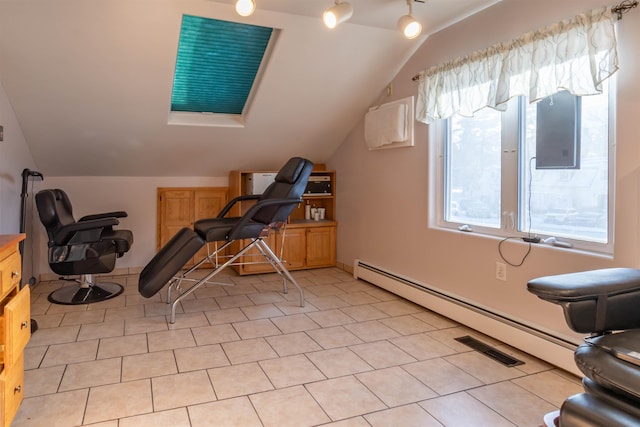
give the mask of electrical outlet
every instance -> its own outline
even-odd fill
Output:
[[[496,279],[503,281],[507,281],[507,267],[505,263],[500,262],[496,262]]]

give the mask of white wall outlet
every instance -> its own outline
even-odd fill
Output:
[[[496,279],[504,281],[508,280],[507,279],[507,265],[504,263],[500,262],[496,262]]]

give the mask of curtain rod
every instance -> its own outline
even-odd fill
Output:
[[[628,12],[629,10],[638,6],[638,0],[624,0],[624,1],[617,5],[611,8],[611,12],[618,15],[617,16],[618,20],[622,20],[622,15]]]
[[[611,12],[617,15],[617,19],[621,21],[623,14],[629,12],[633,8],[637,7],[639,3],[638,0],[624,0],[619,4],[611,8]],[[417,74],[412,77],[412,81],[418,81],[420,77],[420,74]]]

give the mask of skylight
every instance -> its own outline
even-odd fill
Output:
[[[242,125],[241,116],[246,113],[251,96],[259,79],[262,64],[267,56],[274,29],[270,28],[187,15],[183,15],[172,93],[170,123],[224,125]],[[217,122],[211,116],[220,116],[224,119],[231,119],[231,123]],[[194,113],[200,116],[208,117],[194,117]]]

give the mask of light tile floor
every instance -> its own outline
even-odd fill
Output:
[[[25,398],[12,426],[70,426],[91,425],[103,427],[186,426],[368,426],[541,426],[544,414],[557,409],[565,398],[581,390],[578,379],[541,361],[358,279],[341,270],[333,268],[293,272],[306,294],[306,307],[299,307],[297,289],[282,295],[279,276],[268,274],[241,277],[230,271],[223,278],[236,286],[207,285],[179,304],[176,324],[169,324],[165,291],[148,300],[138,296],[136,275],[111,277],[125,287],[124,294],[102,303],[74,306],[49,304],[47,295],[65,282],[47,282],[37,285],[32,292],[32,316],[40,324],[25,351]],[[469,334],[526,362],[511,369],[453,340]]]

